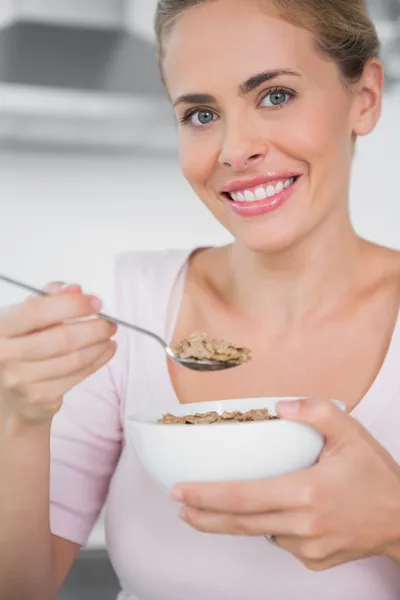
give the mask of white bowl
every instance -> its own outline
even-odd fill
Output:
[[[187,482],[220,482],[253,480],[279,476],[310,467],[318,458],[323,448],[324,438],[320,433],[310,426],[301,423],[278,420],[255,422],[241,422],[189,425],[156,423],[162,416],[159,411],[142,411],[128,417],[126,423],[128,437],[133,444],[139,459],[151,478],[168,492],[175,484]],[[295,400],[299,398],[254,398],[246,399],[206,402],[167,406],[162,414],[169,412],[177,416],[214,411],[221,413],[225,411],[245,411],[258,408],[267,408],[271,414],[276,414],[276,404],[282,400]]]

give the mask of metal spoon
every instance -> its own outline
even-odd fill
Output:
[[[128,328],[137,332],[151,337],[161,345],[168,356],[176,363],[191,370],[200,371],[217,371],[224,370],[239,366],[239,363],[231,361],[200,360],[183,358],[178,357],[164,340],[156,334],[148,330],[102,313],[98,313],[97,316],[109,322]],[[49,293],[21,282],[0,274],[0,280],[38,295],[47,296]]]

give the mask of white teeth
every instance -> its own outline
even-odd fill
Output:
[[[231,197],[233,201],[238,202],[246,202],[261,201],[267,198],[270,198],[278,194],[289,187],[294,183],[296,179],[295,177],[291,177],[285,181],[278,181],[276,185],[274,186],[270,184],[269,185],[259,186],[255,189],[253,191],[249,190],[244,190],[240,192],[230,193]]]
[[[250,190],[245,190],[244,195],[244,197],[245,201],[250,202],[255,200],[255,196],[254,196],[253,192],[249,191]]]
[[[258,187],[255,191],[254,193],[257,200],[263,200],[267,198],[267,194],[266,190],[262,187]]]
[[[275,189],[275,187],[271,185],[270,185],[268,186],[267,187],[267,196],[270,197],[274,196],[276,194]]]

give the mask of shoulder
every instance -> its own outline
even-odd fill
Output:
[[[176,250],[137,251],[121,254],[116,257],[114,269],[114,295],[116,308],[123,314],[130,314],[132,310],[147,311],[154,303],[162,305],[164,300],[168,296],[176,278],[190,256],[191,250]]]
[[[114,281],[117,288],[122,287],[128,288],[132,286],[136,288],[140,285],[169,285],[169,281],[175,278],[190,256],[191,251],[186,249],[171,249],[165,250],[135,251],[121,254],[116,257],[114,271]]]
[[[363,253],[365,258],[364,265],[372,277],[376,279],[377,283],[381,282],[382,284],[392,282],[392,283],[400,279],[400,250],[379,245],[374,243],[364,241]]]
[[[373,296],[389,299],[389,303],[394,302],[400,312],[400,251],[373,244],[369,244],[367,260],[365,267],[369,283],[368,288]]]
[[[121,276],[127,276],[128,278],[132,275],[137,275],[141,273],[147,273],[151,270],[156,270],[160,268],[179,263],[179,261],[185,261],[191,251],[187,249],[169,249],[167,250],[157,250],[133,251],[121,254],[116,257],[115,264],[115,272]]]
[[[380,253],[382,269],[382,280],[383,284],[392,285],[396,288],[398,288],[400,294],[400,251],[395,249],[385,248],[380,248]]]

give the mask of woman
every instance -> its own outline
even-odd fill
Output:
[[[51,286],[52,297],[32,298],[0,319],[1,397],[0,587],[6,598],[49,600],[56,593],[107,500],[106,533],[110,556],[124,591],[121,598],[133,600],[300,600],[314,595],[322,600],[396,600],[400,593],[400,444],[397,430],[400,414],[400,254],[364,241],[355,234],[349,218],[349,180],[357,137],[371,133],[380,115],[383,78],[378,41],[362,0],[161,0],[156,15],[162,75],[177,116],[182,171],[208,209],[231,232],[235,242],[226,247],[128,255],[117,261],[118,315],[178,340],[199,329],[252,347],[253,361],[227,373],[197,374],[167,363],[161,350],[149,339],[119,332],[119,349],[115,355],[114,327],[97,319],[76,323],[69,320],[97,313],[99,301],[83,294],[78,286]],[[296,395],[313,399],[280,406],[281,417],[313,424],[327,437],[320,463],[303,472],[272,480],[236,484],[180,485],[169,498],[150,481],[124,437],[124,417],[133,410],[151,404],[161,410],[170,403],[260,395],[279,396]],[[327,399],[343,399],[348,415],[337,410]]]

